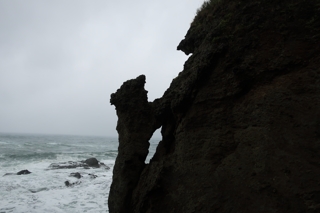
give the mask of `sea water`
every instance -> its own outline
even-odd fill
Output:
[[[81,136],[52,135],[10,134],[0,133],[0,213],[63,213],[90,212],[94,213],[103,212],[108,212],[107,200],[112,180],[112,171],[117,154],[118,142],[117,138],[105,137]],[[54,163],[73,162],[77,162],[94,157],[108,167],[92,168],[88,169],[82,167],[66,169],[50,169],[50,164]],[[147,161],[151,158],[155,150],[158,140],[151,140],[150,152]],[[22,170],[28,170],[32,174],[20,175],[14,174]],[[83,176],[79,179],[69,175],[78,171]],[[67,181],[77,184],[67,187],[65,183]]]

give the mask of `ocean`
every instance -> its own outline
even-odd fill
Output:
[[[14,134],[8,134],[0,133],[0,213],[66,213],[89,212],[93,213],[108,212],[107,200],[112,179],[112,171],[117,154],[118,142],[117,138],[105,137],[84,136],[54,135]],[[83,161],[90,158],[96,158],[101,164],[100,168],[79,166],[75,168],[67,165],[82,165]],[[153,155],[156,147],[159,140],[151,139],[150,152],[146,161],[147,163]],[[23,170],[27,170],[31,172],[30,174],[17,175],[16,173]],[[75,173],[79,173],[80,179],[76,177]]]

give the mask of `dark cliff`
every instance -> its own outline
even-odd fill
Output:
[[[135,212],[177,212],[257,213],[288,212],[292,213],[305,212],[320,212],[320,18],[320,0],[285,0],[281,1],[265,0],[258,1],[226,0],[210,0],[200,8],[185,37],[178,46],[179,50],[192,55],[186,62],[183,71],[173,81],[162,97],[152,102],[147,102],[147,93],[144,89],[145,77],[141,76],[127,82],[111,97],[111,103],[115,105],[119,119],[117,127],[119,134],[119,152],[114,169],[114,174],[109,199],[110,213]],[[161,126],[162,139],[153,158],[149,164],[144,164],[152,133]]]

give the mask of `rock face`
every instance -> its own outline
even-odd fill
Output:
[[[111,103],[116,106],[118,118],[119,152],[114,169],[114,175],[109,197],[109,213],[124,212],[182,212],[186,213],[199,212],[231,213],[320,212],[320,44],[320,4],[318,0],[250,1],[228,0],[220,1],[210,0],[200,9],[185,37],[177,48],[188,54],[193,53],[186,62],[183,71],[173,81],[163,96],[149,104],[144,86],[145,80],[144,76],[125,82],[117,92],[111,96]],[[162,139],[150,164],[145,165],[144,160],[148,152],[148,141],[155,130],[161,126]]]
[[[147,99],[147,92],[144,88],[145,80],[145,76],[142,75],[132,80],[125,82],[117,92],[111,95],[111,104],[115,105],[117,110],[117,114],[119,118],[117,126],[117,130],[119,134],[119,148],[113,172],[113,183],[111,187],[109,198],[109,212],[126,213],[130,210],[131,195],[140,178],[140,175],[145,166],[145,160],[148,154],[149,140],[152,136],[154,131],[160,126],[157,123],[152,106]]]

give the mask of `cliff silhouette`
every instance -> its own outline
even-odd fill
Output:
[[[234,0],[212,0],[204,3],[197,13],[186,35],[177,48],[187,54],[192,54],[185,63],[183,71],[176,77],[161,98],[148,103],[147,92],[144,88],[146,79],[143,75],[125,82],[117,92],[111,95],[111,104],[115,105],[118,117],[119,151],[114,168],[113,177],[108,203],[110,213],[156,213],[171,212],[196,213],[200,212],[231,213],[270,213],[274,212],[313,213],[320,212],[320,18],[320,0],[285,0],[281,1],[267,0],[254,1]],[[148,152],[149,140],[156,129],[161,128],[162,140],[149,164],[144,163]]]

